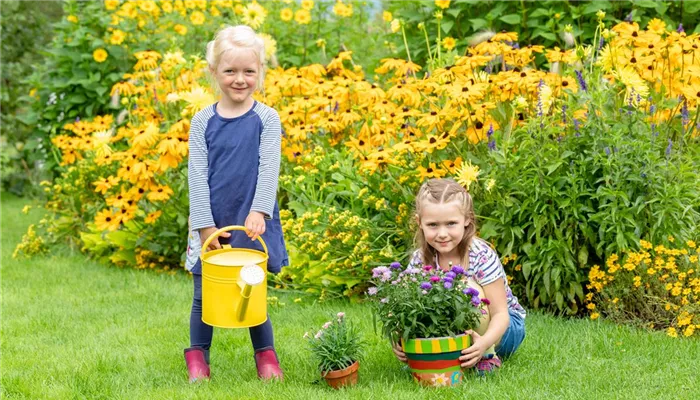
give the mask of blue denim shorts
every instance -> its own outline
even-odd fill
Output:
[[[496,353],[501,359],[510,357],[516,351],[523,341],[525,337],[525,322],[523,317],[519,314],[513,311],[509,310],[510,320],[510,325],[502,337],[500,342],[496,347]]]

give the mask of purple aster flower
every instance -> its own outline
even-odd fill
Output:
[[[489,137],[490,138],[493,134],[494,133],[493,124],[490,124],[490,126],[487,132],[487,137]]]
[[[370,287],[367,292],[369,294],[367,295],[373,296],[377,294],[378,290],[378,288],[376,287]]]
[[[473,296],[471,300],[471,304],[475,307],[479,306],[481,304],[481,300],[478,296]]]
[[[443,285],[445,289],[451,289],[453,287],[453,283],[450,281],[445,281]]]
[[[454,278],[448,276],[444,276],[442,280],[446,282],[453,282]]]
[[[421,282],[420,288],[424,290],[430,290],[432,288],[432,284],[428,282],[423,282],[422,284]]]
[[[440,277],[434,275],[430,277],[430,281],[432,282],[436,282],[440,281]]]
[[[395,269],[399,269],[401,268],[401,264],[398,262],[393,262],[390,264],[390,268]]]
[[[479,291],[477,289],[470,287],[468,288],[463,290],[463,293],[466,295],[474,297],[479,295]]]
[[[457,274],[451,270],[446,273],[446,277],[448,277],[452,279],[456,277]]]
[[[490,141],[489,139],[488,146],[489,150],[493,151],[494,150],[496,149],[496,144],[495,140],[491,139]]]
[[[464,268],[460,265],[456,265],[452,267],[451,272],[455,273],[457,275],[464,274]]]
[[[577,70],[575,71],[577,80],[580,87],[584,92],[587,92],[588,91],[588,87],[586,82],[580,70]]]

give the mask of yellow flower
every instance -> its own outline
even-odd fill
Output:
[[[306,25],[310,23],[311,21],[311,16],[310,12],[306,9],[301,9],[296,11],[295,16],[295,20],[298,24],[302,25]]]
[[[316,41],[316,46],[319,47],[325,47],[326,45],[326,40],[322,38],[317,40]]]
[[[25,205],[22,210],[23,215],[24,214],[28,214],[28,213],[31,208],[31,206],[29,205]]]
[[[314,1],[312,0],[302,0],[301,3],[302,10],[303,9],[309,11],[313,9],[314,5]]]
[[[651,249],[652,247],[651,243],[647,241],[643,240],[640,240],[639,242],[641,247],[644,249]]]
[[[648,97],[649,91],[648,87],[643,79],[639,75],[633,67],[626,66],[613,72],[613,75],[623,83],[626,87],[625,103],[634,105],[635,107],[639,105],[639,99],[645,99]]]
[[[188,28],[185,26],[180,24],[176,24],[173,28],[175,32],[183,36],[187,34]]]
[[[264,42],[265,54],[266,59],[270,59],[276,52],[277,48],[277,43],[271,36],[267,34],[262,33],[258,35],[258,36],[262,38]]]
[[[190,16],[190,20],[193,25],[203,25],[206,19],[205,16],[202,12],[198,11],[194,11]]]
[[[449,51],[453,49],[456,45],[456,41],[454,38],[450,37],[445,37],[442,42],[442,45],[445,49]]]
[[[291,21],[294,16],[294,15],[293,11],[289,8],[283,8],[280,12],[280,19],[286,22],[287,22]]]
[[[267,15],[266,9],[256,2],[252,2],[245,7],[241,18],[243,22],[249,26],[254,29],[258,29],[264,22]]]
[[[692,248],[696,248],[696,243],[694,241],[690,240],[688,240],[686,244],[687,244],[688,247]]]
[[[456,180],[463,186],[468,190],[469,190],[471,183],[476,182],[480,171],[479,167],[471,164],[471,162],[463,163],[457,174]]]
[[[591,313],[590,318],[591,320],[595,320],[599,318],[600,314],[597,312],[593,312],[595,313]]]
[[[670,242],[672,242],[672,244],[675,240],[676,239],[672,236],[668,236],[669,243]]]
[[[594,303],[591,303],[587,304],[586,308],[590,310],[592,310],[596,309],[596,304]]]
[[[384,11],[382,15],[383,20],[386,22],[391,22],[393,18],[392,13],[388,11]]]
[[[401,28],[401,20],[397,19],[393,19],[395,20],[392,20],[391,25],[390,25],[392,33],[394,33],[398,32]]]
[[[490,192],[495,185],[495,180],[493,179],[489,179],[487,183],[486,188],[487,192]]]
[[[157,211],[149,213],[145,219],[144,222],[148,224],[152,224],[153,223],[162,215],[162,211],[161,210],[157,210]]]
[[[107,59],[108,55],[107,51],[101,48],[97,48],[93,53],[93,58],[96,62],[101,63],[105,61]]]
[[[351,17],[353,13],[353,9],[351,4],[349,5],[344,4],[342,1],[338,0],[334,6],[333,8],[333,12],[337,15],[344,18]]]
[[[677,332],[675,328],[673,327],[669,327],[667,330],[667,335],[671,337],[677,337]]]
[[[112,33],[109,39],[109,42],[114,45],[118,45],[122,43],[124,40],[126,36],[126,34],[122,31],[118,29],[117,29],[112,32]]]
[[[439,8],[444,9],[448,8],[450,4],[450,0],[435,0],[435,5]]]
[[[695,326],[691,324],[684,330],[683,334],[685,337],[689,337],[693,335],[695,328]]]
[[[78,21],[77,17],[74,15],[70,15],[66,17],[66,20],[73,23],[77,23]]]
[[[119,0],[105,0],[104,4],[106,9],[108,10],[112,10],[116,9],[119,5]]]

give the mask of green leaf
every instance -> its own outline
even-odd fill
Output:
[[[548,16],[550,15],[550,11],[546,9],[542,8],[538,8],[530,14],[530,18],[534,18],[542,16]]]
[[[504,22],[511,25],[515,25],[520,23],[521,21],[521,16],[518,14],[510,14],[500,17],[499,19]]]
[[[651,0],[639,0],[634,2],[634,5],[639,6],[645,8],[656,8],[657,4],[657,1]]]
[[[442,31],[446,34],[448,34],[452,28],[454,24],[454,21],[448,21],[446,20],[442,22],[441,27]]]
[[[477,31],[483,28],[488,26],[488,22],[486,20],[479,18],[475,18],[477,19],[469,19],[469,23],[470,22],[472,26],[470,27],[475,31]]]

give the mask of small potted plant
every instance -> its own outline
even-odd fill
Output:
[[[451,267],[447,272],[429,265],[418,268],[404,268],[397,261],[388,267],[384,266],[373,269],[373,281],[375,285],[368,290],[368,294],[375,299],[375,313],[382,325],[383,334],[394,343],[399,343],[406,354],[409,368],[415,380],[422,385],[433,386],[454,385],[460,383],[464,375],[458,358],[463,350],[471,345],[471,338],[463,333],[467,330],[477,328],[485,311],[484,306],[489,301],[481,298],[479,290],[469,285],[464,268],[458,265]]]
[[[331,387],[338,389],[343,386],[351,386],[357,384],[359,363],[364,344],[359,335],[356,327],[346,320],[344,312],[338,312],[334,318],[327,322],[316,332],[308,332],[303,336],[308,339],[310,349],[317,363],[321,375]]]

